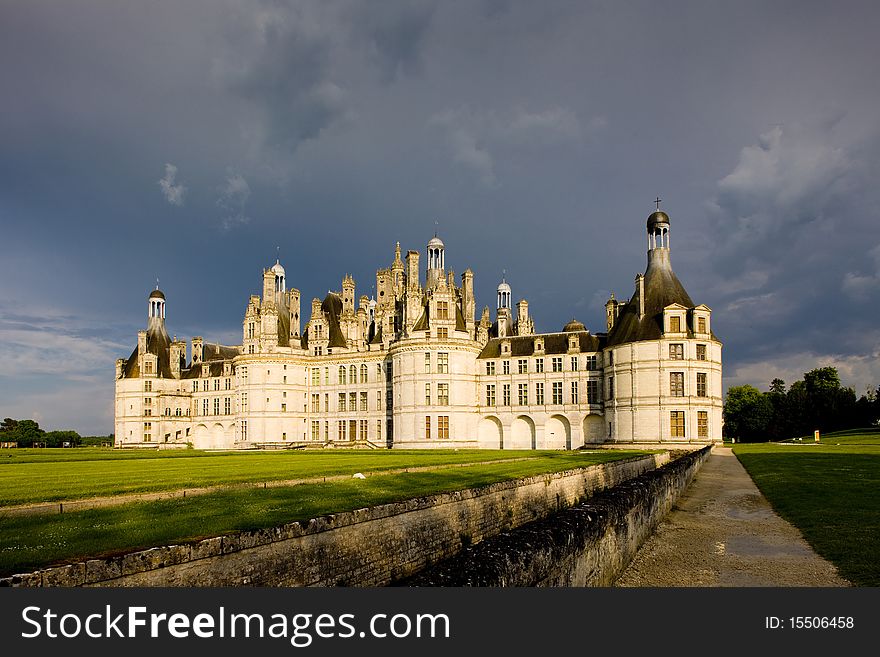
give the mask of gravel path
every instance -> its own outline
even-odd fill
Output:
[[[832,564],[816,554],[792,525],[777,515],[729,448],[716,447],[673,509],[641,548],[614,586],[623,587],[690,587],[732,586],[739,587],[782,586],[851,586],[849,582],[840,577]]]

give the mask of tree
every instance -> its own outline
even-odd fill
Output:
[[[778,378],[774,378],[771,382],[769,391],[774,394],[783,395],[785,394],[785,384],[784,380]]]
[[[14,436],[18,443],[19,447],[29,447],[33,446],[34,442],[42,442],[45,432],[41,429],[36,421],[28,419],[18,421]]]
[[[730,387],[725,400],[724,409],[724,432],[727,437],[735,438],[744,442],[754,442],[768,439],[768,427],[773,415],[773,408],[770,400],[755,387],[748,385]]]
[[[48,447],[64,447],[66,442],[71,448],[81,444],[82,440],[81,436],[76,431],[70,430],[57,430],[48,432],[44,435],[44,441]]]

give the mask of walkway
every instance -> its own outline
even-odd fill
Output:
[[[615,585],[621,587],[703,587],[722,586],[741,587],[764,586],[850,586],[849,582],[840,577],[832,564],[817,555],[792,525],[777,515],[729,448],[717,446],[672,510],[641,548]]]

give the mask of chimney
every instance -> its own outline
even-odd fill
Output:
[[[420,287],[419,278],[419,252],[410,250],[407,254],[406,259],[406,286],[412,289],[417,289]]]
[[[202,362],[203,356],[203,338],[199,336],[192,338],[192,346],[191,350],[192,354],[192,363],[195,364]],[[274,285],[274,279],[273,281],[273,287]]]

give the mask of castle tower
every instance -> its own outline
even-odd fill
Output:
[[[445,258],[445,246],[441,239],[436,235],[427,243],[427,262],[426,285],[429,288],[434,288],[441,284],[444,280]]]
[[[655,201],[657,208],[647,219],[648,261],[649,267],[653,257],[664,258],[668,261],[669,256],[670,240],[669,230],[670,226],[670,221],[668,215],[659,209],[661,199],[658,197]]]
[[[281,295],[286,291],[285,271],[277,258],[275,263],[271,269],[274,275],[274,285],[276,301],[280,300]]]
[[[404,286],[404,264],[401,258],[400,242],[396,242],[395,255],[391,268],[391,273],[394,296],[396,297],[402,294]]]
[[[164,324],[165,316],[165,307],[166,299],[164,293],[159,290],[158,283],[156,287],[151,293],[148,298],[148,304],[149,306],[148,315],[151,325],[154,319]]]

